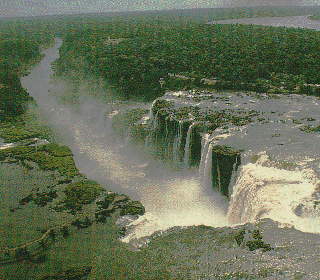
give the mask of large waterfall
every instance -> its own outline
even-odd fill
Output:
[[[190,117],[190,113],[186,119],[179,119],[181,112],[192,105],[192,97],[198,100],[202,97],[185,91],[178,93],[168,93],[155,105],[153,124],[149,137],[160,134],[161,138],[157,137],[153,138],[155,146],[165,138],[166,158],[171,145],[175,147],[171,157],[188,169],[191,164],[198,167],[198,180],[202,187],[211,188],[213,192],[218,192],[230,198],[228,213],[228,221],[232,224],[244,223],[263,218],[270,218],[285,224],[292,225],[301,230],[312,232],[320,232],[319,203],[320,193],[318,176],[319,172],[319,153],[317,149],[318,135],[311,130],[318,127],[320,117],[316,110],[318,105],[316,97],[299,96],[295,95],[287,96],[278,95],[276,99],[263,95],[254,98],[248,94],[236,95],[230,94],[226,96],[212,95],[212,100],[208,101],[207,93],[202,94],[203,103],[198,102],[198,115]],[[228,119],[210,133],[206,133],[209,129],[203,121],[210,114]],[[177,158],[176,146],[178,142],[183,156]],[[176,137],[172,137],[173,129],[167,130],[177,123]],[[185,123],[189,127],[182,132],[181,128]],[[208,112],[213,107],[219,109],[214,112]],[[201,139],[201,147],[197,146],[199,136]],[[158,152],[163,154],[163,146]]]
[[[310,131],[320,122],[320,116],[317,112],[317,98],[293,95],[270,98],[264,94],[254,98],[251,94],[222,94],[182,92],[168,94],[151,104],[143,104],[124,102],[113,100],[106,102],[87,94],[85,85],[81,91],[76,92],[79,96],[77,104],[69,104],[60,102],[57,97],[63,95],[67,90],[66,83],[51,82],[52,69],[50,64],[59,57],[58,48],[63,42],[58,39],[56,45],[44,52],[45,57],[29,76],[22,79],[22,84],[35,99],[44,117],[51,126],[57,140],[71,147],[77,165],[81,172],[113,191],[125,193],[142,202],[146,208],[146,214],[137,220],[118,221],[128,224],[128,234],[124,240],[146,236],[157,230],[164,230],[170,227],[205,224],[211,226],[222,226],[246,222],[266,217],[292,225],[304,231],[320,232],[319,219],[319,184],[318,180],[319,170],[318,133]],[[115,137],[112,131],[113,118],[122,111],[129,111],[137,107],[151,110],[138,124],[146,129],[143,149],[147,153],[142,157],[130,144],[130,134],[125,141]]]
[[[45,57],[29,76],[22,78],[22,84],[36,101],[45,119],[51,126],[57,140],[62,144],[68,145],[72,150],[77,167],[89,178],[97,181],[108,189],[116,192],[130,195],[133,199],[140,200],[146,208],[146,215],[135,221],[135,230],[133,230],[132,237],[137,237],[148,235],[157,230],[164,230],[173,226],[182,226],[203,224],[213,226],[223,226],[228,224],[227,217],[228,200],[217,192],[213,192],[210,186],[203,186],[199,179],[197,170],[191,169],[170,170],[160,161],[138,156],[123,140],[114,137],[111,126],[114,117],[121,111],[139,107],[150,108],[151,104],[137,104],[112,100],[108,103],[102,101],[87,94],[84,86],[81,92],[77,92],[79,96],[77,104],[69,104],[60,102],[57,96],[61,96],[70,87],[64,83],[52,82],[50,76],[54,73],[51,69],[51,63],[59,57],[58,48],[63,42],[58,39],[56,45],[44,51]],[[173,130],[168,121],[165,128],[171,138],[166,144],[171,143],[170,156],[172,152],[180,158],[177,162],[184,158],[184,151],[187,131],[191,125],[178,122]],[[161,125],[155,121],[153,125],[153,130],[157,130]],[[157,149],[165,149],[165,145],[159,144]],[[159,134],[155,133],[154,137],[163,137]],[[149,146],[155,145],[151,140]]]

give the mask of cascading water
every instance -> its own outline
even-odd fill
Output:
[[[320,182],[314,171],[307,169],[286,170],[273,167],[267,155],[262,155],[256,163],[249,163],[243,166],[237,182],[234,187],[229,209],[228,214],[228,218],[231,223],[241,223],[263,218],[270,218],[277,221],[294,225],[297,229],[314,232],[319,232],[319,228],[320,216],[315,214],[314,205],[309,206],[304,213],[297,215],[296,210],[299,207],[305,207],[304,199],[311,197],[316,190]]]
[[[189,127],[187,134],[185,147],[184,156],[184,164],[185,168],[188,168],[189,167],[190,157],[190,144],[192,129],[194,125],[195,124],[191,124]]]
[[[175,138],[175,139],[173,143],[173,154],[174,164],[178,165],[180,162],[180,152],[182,137],[182,121],[179,121],[178,131],[178,135]]]
[[[203,185],[210,187],[212,186],[212,182],[211,178],[212,174],[211,175],[212,159],[212,144],[209,135],[205,135],[203,138],[202,145],[203,149],[202,149],[200,166],[199,167],[199,178]]]
[[[116,192],[129,194],[133,199],[140,200],[146,208],[146,215],[135,221],[134,228],[130,230],[130,237],[139,237],[150,234],[156,230],[163,229],[178,225],[182,226],[204,224],[212,226],[223,226],[228,224],[226,217],[227,205],[226,200],[209,188],[204,188],[199,181],[196,173],[189,171],[172,172],[162,168],[158,163],[145,162],[131,154],[130,147],[125,147],[122,142],[115,141],[110,137],[112,117],[116,112],[116,105],[103,103],[86,95],[74,110],[74,106],[62,105],[56,99],[57,91],[62,94],[58,84],[50,83],[52,71],[50,65],[59,56],[58,49],[62,44],[62,40],[57,40],[57,44],[52,48],[44,51],[45,57],[29,76],[22,79],[22,83],[29,93],[37,102],[39,106],[57,132],[59,141],[69,146],[73,151],[76,164],[81,172]],[[177,156],[181,140],[179,135],[173,145]],[[157,115],[155,115],[152,130],[156,131],[158,126]],[[123,103],[117,107],[121,109],[128,105]],[[179,124],[179,130],[181,134],[183,124]],[[154,145],[150,140],[149,145]]]
[[[316,155],[317,147],[312,137],[297,129],[297,125],[286,122],[280,117],[292,118],[300,112],[304,111],[303,106],[318,106],[308,100],[298,101],[279,100],[275,103],[266,98],[263,102],[251,102],[251,96],[240,97],[236,95],[228,96],[228,104],[224,103],[225,98],[205,101],[203,107],[230,108],[233,101],[237,109],[241,101],[244,108],[255,108],[261,105],[260,112],[272,107],[274,111],[288,110],[277,115],[279,119],[268,121],[276,115],[272,112],[264,115],[266,120],[262,128],[260,123],[244,125],[240,128],[230,128],[226,134],[223,128],[216,129],[211,135],[204,133],[201,143],[201,159],[198,173],[188,168],[173,173],[155,161],[146,161],[135,156],[130,147],[112,137],[112,118],[121,109],[130,108],[130,104],[104,103],[85,94],[75,110],[74,106],[62,105],[55,99],[57,94],[63,92],[57,83],[50,83],[52,71],[49,64],[59,57],[57,48],[63,43],[59,39],[56,46],[45,51],[46,56],[30,75],[22,79],[22,84],[34,98],[57,132],[59,141],[72,149],[76,164],[81,172],[116,192],[122,192],[143,203],[146,208],[147,213],[135,221],[131,221],[128,226],[128,235],[124,240],[146,236],[159,229],[163,230],[175,225],[182,226],[203,224],[211,226],[228,226],[227,211],[230,223],[242,223],[259,218],[268,217],[281,222],[291,223],[303,230],[320,232],[318,217],[312,207],[317,205],[315,199],[310,200],[318,184],[316,175],[307,168],[301,168],[295,172],[263,165],[260,160],[253,164],[248,159],[253,153],[267,150],[275,156],[282,157],[287,160],[294,157],[296,162],[309,162],[313,170],[319,171]],[[190,164],[193,130],[194,126],[190,120],[173,122],[168,118],[165,123],[160,118],[159,111],[153,113],[151,109],[147,122],[153,122],[146,140],[148,150],[157,150],[156,145],[164,147],[163,143],[156,143],[154,137],[161,140],[163,136],[159,132],[164,124],[165,134],[171,138],[165,144],[170,147],[174,162],[182,162],[187,168]],[[231,183],[233,189],[229,209],[227,199],[212,190],[212,160],[213,150],[218,144],[248,151],[243,157],[242,167],[235,184]],[[233,178],[235,182],[237,162],[233,163]],[[286,140],[290,144],[288,149],[284,144]],[[296,152],[305,149],[304,154]],[[220,172],[220,165],[215,171]],[[285,136],[278,137],[279,132]]]

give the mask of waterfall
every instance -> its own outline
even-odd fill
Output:
[[[173,145],[173,160],[177,165],[180,161],[180,152],[182,137],[182,122],[180,119],[178,127],[178,133],[174,140]]]
[[[202,146],[201,159],[199,167],[199,179],[201,183],[205,186],[209,186],[212,187],[211,173],[212,155],[212,145],[210,137],[210,135],[206,134],[202,139]]]
[[[291,171],[263,165],[268,160],[266,155],[263,155],[255,164],[249,163],[242,167],[237,181],[234,186],[229,208],[228,213],[228,218],[231,223],[243,223],[262,218],[270,218],[277,221],[294,225],[298,229],[306,231],[311,231],[309,227],[311,216],[297,215],[297,207],[302,208],[303,202],[312,196],[316,190],[319,183],[317,176],[313,170],[309,169],[298,169]],[[320,233],[320,225],[317,217],[313,222],[313,230]]]
[[[149,134],[148,135],[145,139],[145,145],[149,150],[152,146],[153,148],[153,136],[154,136],[156,131],[158,127],[158,110],[153,118],[152,123],[152,127]],[[149,110],[152,110],[152,106],[151,109]],[[152,114],[151,116],[153,116]]]
[[[190,148],[191,142],[190,144],[192,128],[194,125],[195,124],[191,124],[189,127],[187,134],[185,147],[184,158],[184,165],[186,168],[189,167],[190,157]]]
[[[236,160],[234,164],[233,165],[233,169],[231,178],[229,186],[229,195],[231,195],[233,191],[233,187],[235,184],[238,177],[238,172],[239,168],[238,168],[241,163],[241,161],[239,164],[238,159],[238,157],[236,157]]]
[[[54,129],[59,133],[59,142],[69,146],[72,150],[75,162],[80,171],[90,179],[95,180],[113,192],[128,194],[132,199],[141,201],[146,209],[146,215],[134,223],[138,227],[136,233],[133,228],[128,232],[131,238],[147,235],[156,230],[176,226],[186,226],[203,224],[211,226],[227,226],[226,213],[227,202],[217,205],[218,194],[208,190],[203,190],[196,175],[191,171],[168,169],[164,170],[157,159],[143,158],[138,157],[127,147],[113,141],[112,130],[112,119],[119,111],[113,110],[114,104],[101,102],[90,95],[77,107],[67,104],[62,105],[57,102],[55,95],[61,96],[66,89],[57,82],[50,84],[51,66],[52,61],[59,57],[57,47],[61,46],[62,42],[53,48],[49,49],[40,66],[35,67],[30,75],[24,78],[24,86],[34,98]],[[192,126],[189,121],[179,122],[174,120],[167,123],[169,132],[171,149],[175,155],[180,154],[177,158],[183,162],[183,148],[185,148],[185,161],[188,162],[192,137]],[[166,113],[161,110],[153,113],[153,121],[150,126],[150,134],[146,137],[145,144],[161,152],[167,147],[156,141],[162,141],[165,133],[164,120]],[[51,84],[52,90],[47,92]]]

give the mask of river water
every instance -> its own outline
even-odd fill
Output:
[[[116,104],[117,100],[108,103],[83,95],[81,103],[76,106],[62,104],[57,98],[65,88],[60,84],[53,84],[51,78],[52,73],[51,63],[59,57],[59,48],[62,44],[62,39],[56,39],[56,44],[43,52],[45,56],[39,65],[33,69],[28,76],[22,78],[22,85],[35,100],[48,122],[52,125],[60,144],[67,144],[72,150],[77,167],[89,178],[97,181],[107,188],[113,191],[130,195],[133,199],[140,200],[146,208],[146,214],[139,219],[135,232],[132,237],[137,237],[147,235],[158,229],[166,229],[173,226],[182,226],[203,224],[213,226],[223,226],[228,224],[226,216],[228,203],[221,195],[212,191],[211,187],[200,183],[197,172],[188,171],[172,172],[164,169],[159,165],[143,160],[135,155],[132,150],[121,141],[113,141],[111,130],[111,118],[116,112],[115,108],[119,107],[124,108],[132,106],[132,104],[127,103]],[[150,108],[151,104],[143,105]]]
[[[62,44],[62,39],[56,39],[56,44],[43,52],[45,56],[39,65],[33,69],[29,75],[22,78],[22,85],[36,101],[47,121],[51,124],[59,143],[67,145],[73,150],[76,166],[89,178],[97,181],[102,185],[115,192],[128,194],[134,199],[141,201],[146,208],[146,214],[135,221],[135,226],[125,241],[137,237],[146,236],[157,230],[164,230],[173,226],[183,226],[204,224],[210,226],[221,226],[230,225],[230,220],[234,223],[247,221],[263,212],[259,207],[261,200],[266,202],[264,206],[274,203],[263,198],[266,193],[261,192],[261,199],[256,199],[259,194],[253,191],[252,185],[246,183],[245,177],[252,178],[253,173],[261,167],[248,166],[243,168],[243,180],[239,179],[238,189],[252,196],[252,201],[256,201],[249,205],[246,213],[242,213],[241,204],[248,205],[246,199],[240,191],[238,197],[232,196],[228,217],[229,202],[219,194],[213,191],[208,180],[202,180],[197,171],[186,170],[173,172],[164,168],[159,164],[137,156],[132,149],[121,140],[114,141],[111,128],[112,118],[119,111],[136,106],[150,108],[152,104],[136,104],[120,102],[114,98],[107,102],[82,92],[77,105],[60,102],[58,97],[62,95],[66,89],[65,84],[52,82],[52,74],[51,63],[59,57],[59,48]],[[320,23],[307,20],[306,16],[294,17],[253,19],[244,19],[221,21],[216,23],[239,23],[312,28],[320,30]],[[260,169],[264,172],[266,179],[271,173],[270,182],[274,179],[273,171]],[[303,227],[304,220],[299,219],[299,223],[302,230],[309,230]],[[229,138],[231,142],[238,141],[242,136],[238,138]],[[288,173],[279,175],[280,177],[293,175]],[[317,232],[319,229],[317,225],[312,231]],[[234,219],[238,214],[239,220]],[[279,201],[275,197],[276,205]],[[208,149],[208,145],[202,149]],[[309,223],[313,223],[313,218]]]
[[[300,16],[278,17],[271,17],[251,18],[247,18],[235,19],[215,21],[209,22],[209,24],[249,24],[269,26],[278,27],[283,27],[281,26],[292,28],[304,28],[309,29],[320,30],[320,21],[317,21],[308,19],[308,15],[303,15],[305,16]]]

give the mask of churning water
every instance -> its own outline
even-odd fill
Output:
[[[124,141],[114,138],[111,126],[113,117],[120,111],[138,106],[150,109],[151,104],[136,104],[120,102],[116,99],[106,102],[83,92],[76,92],[80,96],[76,104],[59,102],[58,97],[66,91],[66,85],[61,83],[52,83],[52,74],[51,63],[59,57],[58,49],[62,44],[62,39],[56,39],[56,45],[44,51],[45,56],[39,65],[33,69],[30,75],[22,79],[22,84],[33,97],[53,128],[60,143],[68,145],[73,151],[76,164],[81,172],[115,192],[126,193],[134,199],[140,200],[146,208],[146,214],[135,221],[131,221],[131,226],[124,241],[148,235],[157,230],[164,230],[173,226],[183,226],[204,224],[210,226],[223,226],[268,217],[281,222],[292,224],[304,231],[320,232],[320,223],[317,213],[317,198],[315,194],[319,184],[318,180],[320,156],[317,148],[319,139],[317,134],[307,134],[299,129],[304,124],[319,124],[320,118],[316,97],[293,96],[272,100],[265,97],[255,98],[249,95],[231,94],[227,96],[228,102],[223,102],[223,98],[196,103],[200,109],[213,108],[238,108],[266,112],[263,116],[264,124],[257,123],[231,129],[227,132],[218,129],[212,135],[206,134],[202,135],[202,148],[199,172],[188,168],[178,171],[170,171],[155,161],[138,156]],[[233,190],[230,202],[211,188],[211,164],[212,148],[218,144],[246,150],[242,157],[242,166],[238,174],[234,174]],[[188,167],[188,159],[190,136],[192,125],[190,125],[186,141],[184,164]],[[173,143],[173,154],[178,156],[177,148],[181,140],[181,123],[180,129]],[[177,97],[177,93],[166,94],[165,99],[173,99]],[[291,169],[283,168],[282,160],[286,163],[292,163]],[[183,101],[185,94],[181,93],[179,99]],[[256,162],[251,161],[252,156],[258,157]]]
[[[147,162],[138,157],[121,141],[114,141],[111,130],[112,117],[117,113],[117,108],[125,108],[133,105],[122,103],[117,106],[117,99],[107,104],[82,93],[82,99],[76,106],[63,104],[55,98],[65,89],[60,85],[51,83],[51,76],[53,72],[51,68],[51,63],[60,56],[58,49],[62,44],[62,40],[56,39],[56,45],[44,51],[45,56],[39,65],[33,69],[30,75],[22,79],[22,85],[36,101],[39,107],[47,118],[56,133],[60,143],[68,145],[72,149],[77,167],[89,178],[94,179],[113,191],[126,193],[133,198],[141,201],[146,208],[146,215],[134,223],[138,224],[132,237],[138,237],[149,234],[159,229],[166,229],[175,225],[182,226],[204,224],[214,226],[220,226],[227,225],[227,200],[219,194],[213,192],[210,186],[200,183],[197,172],[190,171],[170,172],[154,162]],[[150,109],[151,104],[147,104]]]

